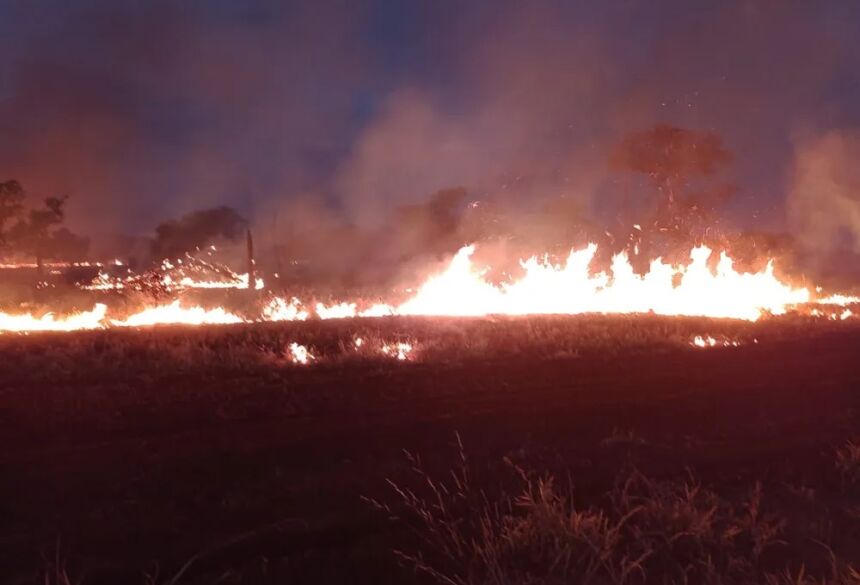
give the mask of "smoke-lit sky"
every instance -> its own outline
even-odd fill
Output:
[[[598,209],[614,184],[605,164],[607,148],[623,134],[662,121],[717,132],[737,157],[731,175],[743,189],[731,213],[780,227],[800,145],[830,131],[849,131],[860,123],[860,1],[815,2],[783,0],[695,1],[446,1],[289,2],[277,0],[137,0],[0,0],[0,178],[17,178],[36,196],[68,193],[71,223],[82,230],[144,232],[166,217],[211,205],[230,204],[251,217],[261,217],[296,197],[318,197],[358,222],[370,222],[394,204],[417,200],[442,187],[464,184],[477,196],[505,191],[509,197],[530,198],[564,193]]]

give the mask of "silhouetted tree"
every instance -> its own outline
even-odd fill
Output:
[[[169,220],[158,225],[155,230],[156,236],[152,246],[153,259],[160,260],[166,258],[176,258],[200,248],[218,239],[236,240],[244,235],[248,223],[236,211],[228,207],[219,207],[190,213],[177,220]]]
[[[55,250],[53,239],[57,227],[61,225],[65,216],[64,208],[67,197],[49,197],[44,200],[44,207],[30,210],[24,218],[18,220],[10,229],[8,233],[8,240],[17,252],[34,257],[39,267],[45,257],[53,257]],[[64,230],[64,234],[70,234],[69,230]]]
[[[733,155],[725,149],[720,138],[714,134],[660,124],[649,130],[628,134],[613,151],[610,162],[612,168],[645,174],[655,187],[659,195],[657,205],[655,222],[662,227],[680,228],[694,218],[721,204],[735,192],[735,187],[728,185],[698,189],[690,188],[695,180],[710,177],[727,166],[733,159]]]
[[[23,204],[25,193],[20,183],[15,180],[9,180],[4,182],[0,182],[0,248],[5,247],[7,240],[6,227],[7,223],[19,216],[23,209]]]

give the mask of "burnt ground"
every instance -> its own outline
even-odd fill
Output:
[[[459,433],[471,463],[490,491],[504,472],[504,457],[532,468],[570,475],[578,498],[599,500],[621,468],[634,466],[659,479],[689,472],[720,492],[738,492],[761,480],[771,501],[797,513],[798,520],[842,555],[860,550],[858,529],[831,513],[845,500],[833,460],[833,449],[860,434],[860,327],[849,323],[820,329],[805,325],[742,347],[697,350],[682,346],[647,349],[547,354],[513,351],[501,358],[472,352],[463,358],[419,360],[414,363],[345,361],[304,368],[267,363],[250,365],[216,352],[213,359],[157,359],[182,333],[158,334],[83,333],[80,342],[69,336],[6,337],[0,341],[0,569],[4,583],[35,582],[59,551],[70,574],[88,583],[143,583],[147,572],[163,584],[190,560],[181,582],[310,583],[410,582],[419,578],[396,561],[389,549],[413,542],[412,531],[369,506],[361,497],[391,498],[386,478],[409,481],[403,449],[421,455],[429,469],[441,471],[456,463],[455,433]],[[810,520],[792,496],[811,490],[822,513]],[[557,325],[574,331],[582,322],[570,319]],[[259,346],[253,333],[244,345]]]

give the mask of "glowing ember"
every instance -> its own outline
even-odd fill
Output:
[[[409,343],[398,342],[393,344],[383,344],[381,350],[384,355],[392,357],[402,361],[407,359],[413,348]]]
[[[696,336],[693,340],[692,345],[695,345],[697,347],[712,347],[716,345],[716,339],[712,337],[708,336],[704,337],[700,336]]]
[[[54,269],[93,267],[101,267],[106,265],[100,262],[92,262],[85,261],[81,262],[44,262],[41,264],[42,268]],[[0,269],[4,270],[27,269],[35,269],[39,267],[39,264],[34,262],[24,262],[22,263],[0,263]],[[117,266],[123,265],[119,260],[115,260],[111,263]]]
[[[156,281],[167,290],[174,291],[193,289],[249,289],[249,277],[247,273],[243,274],[229,273],[227,280],[210,280],[196,279],[189,276],[183,276],[176,279],[169,274],[162,274]],[[80,287],[86,290],[121,290],[128,288],[139,280],[138,275],[131,275],[124,277],[114,277],[104,272],[100,271],[90,284]],[[264,280],[257,278],[254,288],[261,291],[264,287]],[[174,269],[173,265],[166,261],[162,264],[163,269]]]
[[[196,280],[188,276],[181,278],[178,282],[174,282],[169,276],[165,276],[163,283],[171,288],[188,289],[245,289],[249,288],[249,277],[246,272],[245,274],[236,274],[232,280],[228,281],[216,281]],[[255,282],[255,290],[262,290],[264,286],[264,281],[258,278]]]
[[[206,309],[198,306],[188,307],[182,307],[178,300],[170,304],[148,308],[138,313],[132,315],[123,320],[111,320],[112,326],[133,327],[151,326],[162,324],[179,324],[192,325],[215,324],[229,324],[242,323],[244,319],[226,311],[222,308]]]
[[[695,336],[690,344],[696,347],[702,348],[706,348],[718,346],[729,347],[739,347],[742,342],[725,338],[721,340],[719,340],[711,336]],[[758,343],[757,340],[753,340],[753,343]]]
[[[834,321],[839,320],[845,320],[855,316],[854,312],[848,308],[844,309],[840,312],[836,312],[832,310],[823,310],[816,308],[809,310],[809,315],[816,317],[829,319]]]
[[[288,347],[292,361],[295,363],[305,365],[316,358],[313,355],[309,353],[308,349],[304,346],[294,342]]]

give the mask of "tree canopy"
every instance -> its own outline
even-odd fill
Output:
[[[616,170],[629,171],[646,175],[658,193],[655,223],[663,227],[681,228],[685,224],[702,217],[723,203],[735,193],[736,189],[732,184],[708,184],[704,180],[712,177],[727,167],[733,159],[733,154],[725,148],[721,138],[715,134],[661,124],[647,130],[628,134],[617,145],[610,155],[610,167]]]
[[[152,253],[154,259],[176,258],[202,247],[218,239],[234,240],[241,237],[248,224],[244,218],[231,208],[222,206],[215,208],[197,211],[187,214],[176,220],[164,221],[155,228],[156,236],[152,244]]]
[[[24,255],[33,257],[40,263],[44,258],[78,260],[85,256],[89,243],[87,239],[76,235],[64,227],[66,197],[47,197],[40,206],[25,209],[26,192],[17,180],[0,181],[0,251],[5,255]]]

